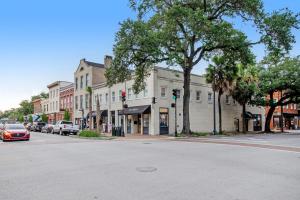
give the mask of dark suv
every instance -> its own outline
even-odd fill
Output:
[[[42,128],[47,124],[44,122],[38,122],[34,127],[34,131],[39,132],[41,132]]]

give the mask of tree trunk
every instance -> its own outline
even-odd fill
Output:
[[[270,107],[269,111],[268,111],[265,123],[265,132],[271,132],[270,125],[271,120],[276,107],[277,106],[273,106],[271,107]]]
[[[245,133],[246,133],[246,117],[245,119],[246,111],[246,105],[245,102],[242,106],[242,132]]]
[[[89,97],[89,130],[92,130],[92,95],[90,92]]]
[[[218,99],[218,105],[219,119],[219,134],[222,134],[222,116],[221,101],[221,97],[222,95],[220,91],[219,90]]]
[[[190,84],[191,68],[187,68],[189,69],[184,69],[184,88],[183,105],[183,128],[182,133],[188,135],[190,135],[190,127],[189,112],[190,94]]]

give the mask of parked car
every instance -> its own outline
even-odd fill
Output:
[[[37,122],[33,127],[33,131],[37,132],[41,132],[42,128],[47,124],[44,122]]]
[[[51,133],[53,129],[53,125],[51,124],[45,124],[47,125],[43,126],[41,132],[44,133]]]
[[[58,121],[53,127],[52,134],[57,133],[61,135],[72,134],[76,135],[79,131],[79,127],[76,125],[72,125],[74,124],[70,121],[66,121],[62,120],[64,121]]]
[[[4,130],[4,124],[0,123],[0,132]]]
[[[32,124],[31,123],[27,123],[25,127],[28,131],[31,131]]]
[[[26,140],[28,141],[30,138],[30,134],[28,130],[26,129],[24,125],[20,124],[7,124],[4,126],[4,130],[0,132],[0,136],[3,141],[3,142],[8,141]]]

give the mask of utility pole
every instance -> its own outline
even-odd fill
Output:
[[[217,134],[216,129],[216,107],[215,102],[216,98],[215,95],[216,97],[215,90],[215,79],[216,73],[215,75],[216,68],[214,64],[213,80],[213,86],[212,84],[213,93],[213,135],[216,135]]]

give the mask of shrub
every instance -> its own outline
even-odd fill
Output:
[[[81,131],[79,134],[80,137],[99,137],[99,134],[98,133],[94,131],[84,130],[85,131]]]
[[[201,137],[209,135],[211,133],[205,132],[193,132],[192,131],[191,136],[197,137]]]

